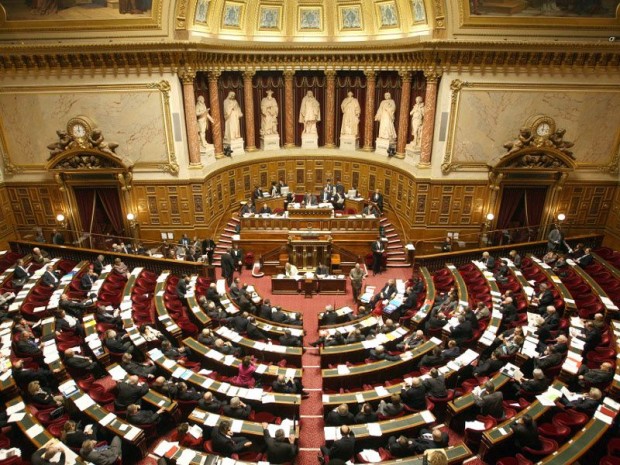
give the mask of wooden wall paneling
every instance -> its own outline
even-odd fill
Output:
[[[15,223],[8,192],[5,186],[0,186],[0,246],[3,249],[7,249],[8,241],[15,238],[14,230],[13,226]]]
[[[9,205],[13,213],[12,218],[13,223],[16,229],[19,230],[22,236],[32,235],[35,227],[41,227],[45,233],[50,232],[56,225],[56,214],[63,212],[68,215],[68,207],[65,203],[62,194],[59,190],[57,185],[53,184],[48,185],[34,184],[21,184],[19,185],[8,185],[5,187]]]
[[[617,250],[620,250],[620,186],[614,186],[612,194],[612,199],[610,211],[606,223],[606,232],[604,244]]]
[[[560,193],[556,213],[565,213],[567,217],[565,223],[570,230],[575,230],[602,231],[605,226],[608,222],[608,217],[613,208],[614,202],[614,197],[618,188],[613,184],[602,185],[600,184],[581,184],[565,185]]]

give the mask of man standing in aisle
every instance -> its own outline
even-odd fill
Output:
[[[221,264],[222,276],[226,281],[229,288],[232,283],[235,268],[235,264],[229,249],[221,255]]]
[[[350,273],[351,285],[353,292],[353,297],[355,302],[358,302],[360,297],[363,283],[363,279],[365,275],[364,271],[359,263],[356,263],[355,267],[351,269]]]
[[[380,236],[379,235],[372,245],[371,248],[373,256],[373,276],[381,273],[381,267],[383,255],[385,248]]]

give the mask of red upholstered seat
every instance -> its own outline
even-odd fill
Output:
[[[529,448],[524,446],[523,450],[528,457],[531,457],[535,459],[545,457],[556,451],[558,448],[558,443],[541,435],[540,439],[543,447],[539,450]]]

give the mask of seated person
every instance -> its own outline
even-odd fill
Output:
[[[295,378],[286,378],[285,375],[278,375],[276,379],[272,384],[272,391],[277,393],[292,394],[300,394],[307,397],[309,394],[303,390],[303,387],[299,379]]]
[[[35,380],[36,381],[31,381],[28,385],[27,390],[29,397],[36,405],[43,406],[58,407],[63,405],[64,399],[62,395],[54,395],[50,389],[46,387],[41,386],[40,382]]]
[[[155,412],[148,410],[142,410],[140,406],[136,404],[130,404],[127,408],[127,421],[134,425],[141,425],[156,424],[161,421],[161,414],[164,413],[165,409],[161,408]]]
[[[480,377],[492,375],[498,371],[505,363],[504,361],[500,359],[498,351],[494,351],[491,355],[491,357],[483,361],[479,359],[477,366],[473,370],[473,376]]]
[[[145,383],[139,383],[139,377],[135,375],[129,375],[126,380],[122,381],[117,384],[117,394],[114,403],[116,410],[126,410],[129,405],[134,404],[139,404],[141,399],[149,390],[149,386]]]
[[[301,338],[297,336],[293,336],[290,329],[285,329],[283,334],[279,339],[279,343],[282,345],[286,346],[301,347],[302,343]]]
[[[180,446],[191,448],[200,448],[203,442],[202,434],[198,439],[189,432],[190,425],[186,422],[183,422],[178,425],[176,429],[172,434],[170,440],[174,442],[178,441]]]
[[[492,381],[487,381],[484,386],[484,388],[480,395],[474,395],[474,402],[480,409],[480,415],[489,415],[498,420],[503,419],[505,415],[503,404],[503,395],[501,391],[495,391],[495,387]]]
[[[603,395],[600,389],[592,387],[589,391],[580,398],[575,400],[569,401],[564,397],[560,398],[560,402],[565,406],[587,414],[591,416],[598,407],[602,400]]]
[[[197,401],[202,398],[202,392],[198,392],[193,386],[191,387],[188,386],[186,382],[181,381],[177,383],[177,390],[176,399],[189,402]]]
[[[416,455],[417,451],[415,445],[415,440],[411,438],[402,435],[397,438],[396,436],[390,436],[388,440],[387,449],[394,458],[401,458]]]
[[[385,351],[384,345],[379,345],[374,349],[370,349],[368,358],[373,361],[379,361],[383,360],[392,361],[396,361],[401,360],[400,356],[396,355],[391,355]]]
[[[117,353],[123,353],[127,352],[134,353],[135,347],[128,334],[119,334],[115,331],[110,329],[105,332],[104,341],[104,345],[111,351]]]
[[[299,273],[298,268],[290,263],[291,262],[287,262],[285,265],[285,276],[290,278],[292,277],[296,277]]]
[[[319,462],[322,464],[328,461],[339,460],[346,462],[350,460],[355,453],[355,437],[348,425],[341,425],[340,430],[341,438],[332,442],[331,447],[323,446],[320,449],[323,456],[319,455]]]
[[[263,204],[263,205],[259,211],[259,214],[272,214],[272,209],[267,204]]]
[[[589,368],[583,363],[578,372],[578,380],[580,385],[585,387],[590,384],[602,385],[610,383],[613,379],[614,375],[614,366],[609,362],[603,362],[598,370]]]
[[[222,420],[217,427],[212,429],[211,439],[214,452],[226,457],[231,458],[233,453],[238,453],[252,446],[252,442],[241,436],[233,436],[231,428],[231,423],[227,420]]]
[[[223,406],[223,415],[230,417],[244,420],[249,418],[252,411],[251,407],[242,402],[239,397],[234,397],[230,399],[230,404]]]
[[[365,402],[359,412],[355,415],[354,420],[355,424],[373,423],[378,421],[378,414],[373,409],[371,403]]]
[[[58,465],[64,465],[66,462],[65,452],[56,439],[53,439],[33,453],[30,459],[32,465],[49,465],[53,464]],[[21,461],[19,463],[23,464],[27,462]],[[58,460],[55,458],[58,454]]]
[[[163,395],[172,399],[176,397],[178,390],[178,385],[172,381],[166,380],[163,376],[159,376],[153,380],[151,384],[151,389]]]
[[[434,398],[444,398],[448,396],[448,391],[446,385],[445,378],[436,368],[432,368],[429,373],[431,378],[424,379],[423,384],[426,390],[427,395]]]
[[[431,432],[427,429],[422,429],[418,438],[414,440],[414,446],[417,453],[422,453],[428,449],[440,449],[448,447],[449,443],[449,437],[447,432],[443,432],[436,426]]]
[[[212,392],[206,391],[201,398],[198,403],[198,407],[203,410],[213,413],[219,414],[224,406],[226,405],[226,402],[220,400],[213,396]]]
[[[316,269],[315,274],[318,276],[325,276],[329,275],[329,268],[322,263],[319,263]]]
[[[487,270],[492,271],[495,267],[495,258],[490,255],[489,252],[486,251],[482,253],[482,257],[480,261],[486,266]]]
[[[267,451],[266,452],[268,463],[278,464],[283,463],[292,463],[297,455],[298,449],[295,443],[295,435],[291,433],[287,439],[282,428],[276,430],[274,439],[271,437],[269,432],[267,423],[262,423],[263,431],[263,435]]]
[[[520,450],[524,447],[528,447],[535,450],[539,450],[542,449],[542,444],[539,435],[538,428],[534,419],[529,414],[525,414],[519,418],[510,426],[514,432],[513,439],[516,448]]]
[[[390,396],[390,402],[386,402],[385,400],[381,400],[377,409],[377,413],[385,417],[393,417],[401,413],[405,409],[402,403],[400,394],[395,393]]]
[[[244,205],[243,206],[240,211],[241,215],[248,215],[255,214],[256,212],[256,208],[253,201],[249,201]]]
[[[346,425],[354,423],[354,415],[351,413],[349,411],[348,405],[343,403],[336,408],[329,412],[324,423],[328,426],[339,426]]]
[[[68,420],[64,423],[61,435],[61,440],[67,445],[72,448],[80,448],[85,440],[96,440],[96,428],[92,425],[86,425],[85,429],[78,428],[78,424],[74,421]]]
[[[421,411],[426,409],[426,389],[423,384],[421,379],[415,376],[412,380],[410,385],[404,385],[401,391],[401,400],[411,409]]]
[[[111,465],[122,459],[122,442],[120,436],[115,436],[108,446],[104,446],[96,447],[98,441],[94,440],[85,440],[79,452],[81,457],[94,464],[95,465]]]
[[[380,213],[376,206],[372,204],[367,204],[362,211],[362,215],[374,215],[375,217],[379,217]]]

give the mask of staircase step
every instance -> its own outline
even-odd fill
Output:
[[[389,268],[410,268],[411,266],[410,264],[405,262],[400,263],[391,263],[389,262],[385,265]]]

